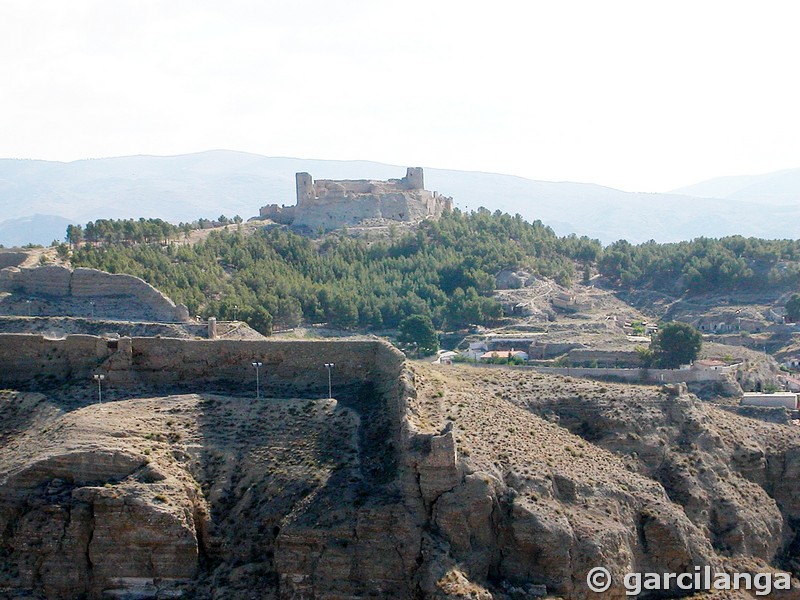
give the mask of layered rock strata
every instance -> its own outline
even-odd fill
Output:
[[[595,565],[608,568],[616,582],[603,598],[626,598],[621,576],[629,572],[682,572],[703,564],[719,569],[793,568],[798,497],[792,483],[800,466],[800,436],[790,428],[749,421],[705,406],[683,392],[671,396],[646,387],[642,400],[607,402],[608,389],[595,382],[581,383],[580,401],[560,407],[549,400],[571,384],[562,378],[484,369],[409,367],[397,351],[377,340],[329,342],[129,340],[105,358],[102,343],[87,336],[55,342],[0,335],[0,348],[15,346],[17,353],[0,354],[0,383],[11,388],[23,381],[11,372],[23,368],[38,375],[47,394],[9,392],[0,393],[0,589],[38,593],[50,598],[108,597],[275,598],[513,598],[549,593],[576,600],[596,597],[586,586],[586,574]],[[114,390],[128,390],[131,399],[95,404],[92,391],[73,382],[74,373],[91,373],[99,363]],[[135,389],[170,390],[188,384],[195,388],[171,395],[135,394]],[[69,410],[56,399],[71,388],[82,408]],[[325,362],[334,362],[334,398],[328,400]],[[254,392],[253,359],[264,364],[258,399]],[[621,426],[629,419],[638,420],[638,428]]]

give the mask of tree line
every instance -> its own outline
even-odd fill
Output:
[[[764,284],[795,286],[800,282],[800,241],[764,240],[735,236],[719,239],[701,239],[673,244],[631,244],[623,240],[604,248],[599,241],[573,235],[560,237],[539,221],[527,222],[521,217],[482,209],[467,213],[456,210],[435,221],[425,221],[414,231],[376,239],[349,236],[344,232],[332,233],[318,239],[301,236],[283,227],[265,228],[247,237],[236,229],[211,232],[206,239],[189,246],[168,243],[194,229],[225,220],[174,225],[155,219],[98,221],[68,232],[73,264],[137,275],[165,292],[177,302],[185,303],[193,314],[245,320],[261,332],[323,322],[339,328],[373,330],[397,328],[401,321],[413,315],[425,315],[438,330],[452,330],[470,325],[494,325],[504,317],[500,304],[493,297],[496,275],[500,270],[524,268],[568,286],[580,273],[585,279],[596,271],[621,288],[640,287],[694,293],[752,288]]]
[[[237,215],[230,220],[222,214],[216,221],[202,218],[190,223],[181,223],[175,225],[158,218],[125,219],[101,219],[81,225],[67,225],[65,241],[73,247],[79,247],[82,243],[95,244],[122,244],[127,245],[157,243],[168,244],[170,240],[177,239],[182,235],[186,238],[194,230],[216,227],[230,223],[242,223],[242,218]]]
[[[597,266],[600,273],[623,288],[645,287],[670,293],[682,293],[699,294],[713,291],[717,292],[755,290],[764,286],[795,287],[800,283],[800,240],[768,240],[738,236],[731,236],[718,239],[700,238],[684,242],[661,244],[652,241],[635,246],[622,239],[605,248]]]
[[[594,261],[602,248],[597,241],[576,237],[560,238],[540,222],[529,223],[519,217],[482,210],[471,213],[454,212],[437,221],[426,221],[414,232],[373,240],[332,233],[317,241],[282,228],[265,229],[247,237],[236,230],[213,232],[206,239],[190,246],[140,242],[113,235],[104,237],[102,244],[78,243],[72,252],[72,264],[137,275],[189,307],[191,312],[226,319],[243,318],[262,331],[324,322],[340,328],[395,329],[404,318],[417,314],[429,316],[438,329],[491,324],[504,317],[499,303],[492,297],[495,273],[506,267],[534,267],[538,273],[568,284],[575,275],[576,261]],[[176,231],[164,227],[166,234],[175,235]]]

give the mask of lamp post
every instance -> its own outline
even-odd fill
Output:
[[[27,314],[30,318],[31,314],[31,300],[29,299],[26,300],[27,310]]]
[[[334,366],[335,366],[334,363],[325,363],[324,366],[326,367],[328,376],[328,383],[329,399],[332,399],[331,371]]]
[[[233,320],[237,322],[238,307],[239,309],[238,305],[234,305],[233,308],[234,313],[234,317]]]
[[[259,369],[263,364],[264,363],[255,361],[251,363],[254,368],[255,368],[256,372],[256,385],[257,399],[260,399],[260,395],[259,374]]]
[[[92,301],[89,301],[89,302],[91,309],[91,317],[92,321],[94,319],[95,311],[95,303],[92,299]]]
[[[105,376],[106,375],[100,374],[94,374],[93,379],[97,381],[98,389],[98,399],[99,403],[102,403],[102,381],[104,380]]]

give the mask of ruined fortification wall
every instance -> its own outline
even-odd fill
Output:
[[[405,178],[385,181],[359,180],[315,180],[307,173],[296,174],[297,202],[294,218],[294,225],[312,228],[332,229],[348,225],[353,225],[368,219],[385,219],[399,221],[416,221],[430,217],[437,218],[452,208],[452,199],[441,196],[437,193],[425,190],[422,168],[409,168]]]
[[[95,269],[77,268],[73,271],[63,266],[45,266],[31,269],[4,268],[0,277],[0,291],[10,292],[18,297],[4,300],[2,308],[4,313],[25,315],[30,310],[33,316],[53,316],[57,315],[86,316],[94,312],[95,316],[113,317],[127,320],[180,321],[188,320],[188,312],[184,306],[175,303],[148,283],[134,276],[123,274],[112,274]],[[38,302],[33,298],[42,298]]]
[[[40,335],[18,334],[1,334],[0,339],[0,380],[3,384],[12,386],[29,382],[62,382],[74,377],[90,378],[93,370],[110,355],[106,340],[100,337],[84,335],[73,335],[61,340],[49,340]]]
[[[259,216],[263,219],[270,219],[276,223],[290,225],[294,221],[295,215],[295,206],[282,206],[275,204],[271,204],[260,207],[259,211]]]
[[[59,341],[32,335],[0,335],[0,388],[30,381],[57,386],[62,381],[91,384],[91,374],[102,371],[113,389],[143,383],[170,385],[181,379],[198,391],[219,390],[221,384],[235,387],[244,381],[248,393],[253,394],[254,372],[251,361],[262,361],[262,395],[322,398],[328,396],[326,362],[334,362],[333,388],[336,399],[357,416],[358,488],[351,481],[330,481],[320,487],[312,502],[297,506],[307,518],[271,517],[281,524],[275,540],[247,540],[255,548],[274,552],[275,573],[280,579],[280,597],[321,597],[333,588],[344,597],[362,597],[365,590],[382,589],[385,597],[409,598],[422,541],[422,506],[413,474],[402,475],[399,455],[405,431],[401,423],[409,390],[403,374],[404,358],[399,352],[380,340],[336,341],[243,341],[122,338],[113,349],[103,337],[71,336]],[[25,493],[56,477],[88,487],[74,493],[68,509],[59,508],[56,517],[75,525],[58,533],[64,546],[17,554],[23,585],[46,590],[48,597],[96,597],[112,587],[130,589],[141,579],[191,578],[198,569],[198,549],[203,548],[210,556],[222,550],[208,539],[216,539],[208,519],[205,509],[191,512],[195,498],[186,496],[187,487],[158,475],[159,494],[170,495],[171,514],[157,498],[148,502],[150,491],[136,497],[135,508],[119,509],[127,500],[109,501],[100,482],[111,480],[116,499],[122,487],[116,483],[144,466],[143,456],[113,452],[102,453],[91,447],[89,451],[73,452],[37,462],[4,488],[9,514],[24,505]],[[54,509],[30,510],[24,522],[50,522]],[[324,522],[333,503],[341,506],[336,527]],[[414,495],[409,499],[398,496],[399,477]],[[36,571],[28,564],[59,561],[57,567]],[[35,530],[28,538],[50,540],[48,531]],[[83,559],[89,553],[80,548],[99,548],[88,565]],[[137,553],[144,544],[150,561],[142,561]],[[269,511],[295,510],[277,503]],[[324,553],[326,562],[309,559]],[[286,421],[287,430],[298,424]]]
[[[622,368],[604,367],[537,367],[524,367],[543,373],[580,377],[601,377],[610,376],[632,382],[671,383],[686,382],[684,383],[717,382],[724,381],[730,378],[726,374],[714,371],[666,369]]]
[[[17,267],[23,263],[27,257],[27,254],[23,252],[0,252],[0,269],[8,267]]]
[[[208,385],[249,389],[254,386],[255,374],[252,362],[263,362],[260,372],[262,389],[272,394],[287,394],[291,396],[316,395],[327,391],[327,371],[323,364],[334,362],[332,376],[335,389],[369,382],[381,386],[385,380],[397,381],[403,362],[403,356],[386,344],[377,340],[351,341],[223,340],[194,340],[170,338],[122,338],[118,341],[85,335],[69,335],[63,339],[48,339],[40,335],[18,334],[0,334],[0,384],[12,387],[27,384],[53,384],[90,378],[95,373],[105,373],[108,383],[121,387],[139,384],[166,385]]]

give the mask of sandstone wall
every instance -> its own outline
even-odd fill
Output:
[[[88,316],[93,310],[96,316],[113,317],[128,320],[179,321],[188,320],[188,312],[184,306],[176,306],[174,302],[145,281],[131,275],[107,273],[96,269],[77,268],[73,271],[63,266],[45,266],[31,269],[4,269],[0,278],[0,291],[6,291],[28,300],[32,298],[42,300],[32,302],[35,306],[36,316],[51,316],[57,314],[76,316]],[[29,306],[18,297],[16,302],[4,301],[6,311],[15,314],[26,314]]]
[[[359,196],[332,195],[319,198],[308,204],[297,206],[294,224],[298,226],[304,226],[314,229],[321,227],[327,229],[337,228],[346,225],[352,225],[367,219],[383,219],[399,221],[417,221],[431,216],[438,217],[452,206],[448,199],[434,198],[429,192],[412,191]]]
[[[95,336],[81,335],[73,335],[61,340],[49,340],[40,335],[18,334],[1,334],[0,339],[0,381],[11,386],[23,384],[39,385],[48,381],[53,383],[66,381],[72,378],[90,378],[93,372],[110,354],[106,340]]]

